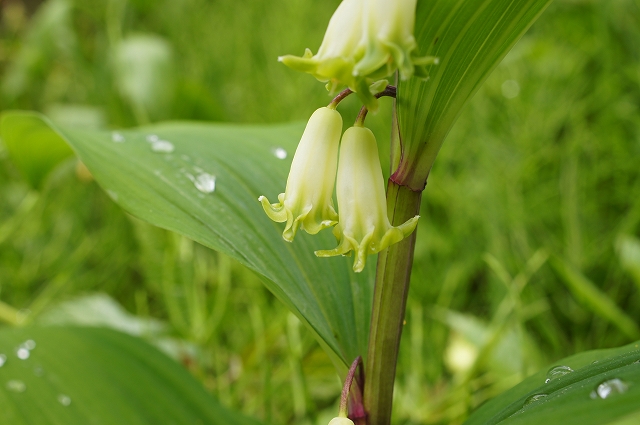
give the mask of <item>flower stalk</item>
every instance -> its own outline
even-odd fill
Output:
[[[379,253],[377,265],[367,359],[365,366],[364,404],[367,414],[367,425],[389,425],[392,411],[393,391],[400,339],[402,332],[416,239],[416,231],[405,239]],[[419,213],[422,193],[389,178],[387,185],[387,213],[392,225],[396,225]],[[394,108],[391,144],[391,171],[395,169],[402,154],[400,135],[398,131],[394,99]]]

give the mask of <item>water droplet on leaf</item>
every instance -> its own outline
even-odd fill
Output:
[[[25,383],[19,380],[11,380],[6,383],[6,386],[7,390],[18,393],[22,393],[26,390],[26,386]]]
[[[173,144],[171,142],[164,140],[157,140],[157,141],[151,143],[151,149],[153,152],[162,153],[169,153],[173,152],[175,148]]]
[[[0,354],[0,367],[1,367],[6,363],[7,357],[5,354]]]
[[[628,384],[617,378],[607,380],[598,385],[595,390],[591,391],[591,398],[594,399],[598,398],[605,399],[613,395],[620,394],[626,392],[628,388]]]
[[[19,359],[24,360],[28,359],[30,356],[30,351],[27,349],[23,347],[20,347],[16,352],[16,354]]]
[[[193,182],[196,189],[205,194],[211,193],[215,191],[216,183],[216,177],[208,173],[202,173],[195,176],[189,173],[185,173],[186,177]],[[202,171],[201,169],[198,170]]]
[[[273,149],[273,153],[276,158],[281,159],[286,159],[288,154],[286,150],[280,147]]]
[[[117,132],[113,132],[112,135],[112,141],[116,143],[121,143],[125,142],[125,138],[124,137],[121,133]]]
[[[71,398],[68,396],[63,394],[59,394],[57,398],[58,402],[64,406],[69,406],[71,403]]]
[[[547,373],[545,383],[548,383],[553,380],[563,376],[572,372],[573,372],[573,369],[568,366],[564,366],[560,365],[562,366],[557,366],[550,369]]]
[[[207,173],[202,173],[197,176],[193,181],[195,186],[200,192],[205,193],[212,193],[215,189],[216,180],[215,176],[213,176]]]
[[[548,396],[547,395],[547,394],[542,393],[540,394],[535,394],[528,397],[525,401],[523,406],[526,406],[533,403],[538,401]]]

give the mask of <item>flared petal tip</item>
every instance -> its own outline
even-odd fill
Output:
[[[287,221],[287,215],[286,211],[282,202],[274,204],[271,204],[268,199],[264,196],[260,196],[258,199],[262,206],[264,211],[270,219],[274,221],[279,223]],[[278,197],[280,198],[283,194]]]

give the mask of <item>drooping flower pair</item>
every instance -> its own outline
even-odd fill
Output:
[[[416,0],[343,0],[331,18],[321,45],[315,56],[308,48],[302,57],[290,55],[281,56],[279,60],[293,69],[309,73],[322,82],[327,82],[327,89],[332,92],[345,85],[358,94],[363,103],[371,110],[377,109],[377,102],[369,88],[370,83],[386,77],[398,70],[402,79],[407,79],[413,75],[426,76],[424,65],[433,63],[437,60],[432,57],[416,57],[417,44],[413,35],[415,19]]]
[[[316,251],[318,257],[325,257],[355,253],[353,268],[357,273],[364,269],[367,255],[374,254],[401,240],[412,232],[417,225],[418,215],[397,227],[391,226],[387,214],[384,182],[374,134],[367,128],[356,125],[345,132],[340,143],[342,120],[338,112],[330,106],[319,109],[311,116],[294,156],[285,191],[278,196],[279,203],[271,204],[264,195],[259,198],[267,215],[276,222],[286,222],[283,238],[291,243],[298,229],[314,234],[327,227],[335,226],[333,232],[339,244],[335,249]],[[334,184],[337,188],[338,215],[334,208],[333,199]]]

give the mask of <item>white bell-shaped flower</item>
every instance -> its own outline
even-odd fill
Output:
[[[336,186],[339,215],[339,221],[333,232],[339,244],[335,249],[316,251],[316,255],[320,257],[354,254],[353,270],[360,273],[365,267],[367,255],[375,254],[407,237],[416,228],[419,215],[396,227],[392,226],[387,215],[385,188],[375,137],[367,127],[355,126],[348,129],[342,136]]]
[[[308,122],[294,156],[287,181],[285,192],[278,195],[278,203],[270,204],[266,196],[260,196],[259,200],[262,204],[265,213],[275,222],[286,222],[282,237],[287,241],[292,242],[299,228],[311,234],[315,234],[324,228],[337,224],[338,216],[334,208],[332,199],[335,182],[338,157],[339,142],[342,129],[342,117],[334,108],[324,106],[313,113]]]

